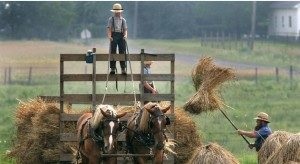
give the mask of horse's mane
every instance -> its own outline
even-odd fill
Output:
[[[97,106],[92,118],[91,119],[90,124],[91,122],[91,126],[93,129],[97,129],[99,125],[99,124],[103,118],[104,117],[103,114],[102,114],[100,109],[102,109],[105,113],[107,110],[111,111],[114,116],[116,116],[116,112],[112,105],[101,105],[103,104]]]
[[[142,110],[142,115],[140,119],[138,130],[140,131],[144,131],[144,132],[148,130],[148,124],[150,117],[150,113],[145,109],[148,108],[146,109],[151,109],[152,107],[156,105],[156,103],[148,102],[150,103],[147,103],[144,107],[143,112]]]

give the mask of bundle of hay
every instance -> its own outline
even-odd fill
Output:
[[[192,72],[192,81],[193,79],[194,86],[197,92],[194,94],[184,106],[185,110],[195,114],[198,114],[204,111],[210,111],[215,110],[221,108],[223,104],[222,100],[219,95],[218,91],[218,87],[223,83],[226,81],[233,79],[236,76],[231,68],[221,68],[216,66],[213,62],[212,58],[208,57],[207,57],[200,60],[199,61],[196,67],[195,66]]]
[[[266,162],[266,164],[276,164],[291,163],[295,162],[300,163],[300,135],[298,134],[294,134],[290,136],[286,143],[283,144],[281,148],[280,148],[274,153],[269,158]]]
[[[175,110],[174,131],[175,139],[177,144],[176,145],[175,152],[177,153],[177,157],[178,163],[182,163],[188,161],[191,157],[192,156],[191,152],[192,152],[196,149],[201,146],[201,139],[197,132],[197,129],[195,124],[191,118],[185,113],[183,109],[177,108]]]
[[[283,144],[286,143],[289,138],[289,137],[293,134],[288,132],[282,131],[276,131],[268,137],[262,146],[258,153],[258,162],[261,164],[265,164],[268,158],[279,149],[280,149]]]
[[[7,155],[16,158],[18,163],[43,163],[59,159],[60,150],[63,150],[72,153],[69,145],[59,145],[59,110],[55,103],[47,103],[40,99],[34,99],[27,102],[20,102],[20,103],[15,114],[16,120],[17,133],[14,142],[11,153]]]
[[[217,144],[215,143],[210,143],[210,144],[203,146],[194,151],[194,153],[192,157],[189,161],[188,164],[238,164],[239,162],[231,153]]]

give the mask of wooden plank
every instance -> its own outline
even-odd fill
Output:
[[[77,134],[75,133],[60,133],[60,141],[65,142],[77,142]]]
[[[120,105],[132,105],[134,100],[134,95],[132,94],[106,94],[105,103],[104,101],[105,104]],[[90,94],[64,94],[63,97],[63,101],[67,101],[71,103],[72,104],[90,104],[92,101],[92,95]],[[149,94],[144,94],[144,100],[149,101],[174,101],[174,97],[176,97],[172,94],[155,94],[157,95]],[[100,104],[104,94],[96,94],[96,103],[99,104]],[[137,101],[141,100],[140,99],[140,94],[136,94]]]
[[[81,115],[82,114],[72,114],[62,113],[61,116],[61,121],[72,121],[76,122],[79,118]],[[131,117],[133,113],[127,113],[126,115],[119,119],[121,122],[125,122]]]
[[[72,154],[65,154],[61,153],[60,156],[60,160],[61,162],[72,161],[76,159],[74,155]]]
[[[153,74],[149,75],[144,75],[143,78],[146,81],[174,81],[175,79],[175,75],[173,74]],[[65,81],[92,81],[92,74],[66,74],[62,75],[62,80]],[[125,75],[110,75],[108,81],[116,81],[116,78],[118,78],[118,81],[131,81],[131,75],[129,74]],[[105,74],[96,74],[96,81],[106,81],[107,75]],[[133,74],[133,81],[141,81],[141,74]]]
[[[58,96],[38,96],[38,97],[47,102],[54,102],[52,101],[56,102],[59,102],[60,101],[60,97]]]
[[[119,105],[133,105],[134,98],[134,94],[106,94],[105,102],[106,104]],[[92,101],[92,94],[64,94],[64,102],[68,102],[72,104],[90,104]],[[144,99],[147,101],[174,101],[175,99],[175,95],[171,94],[155,94],[157,95],[149,94],[144,94]],[[61,99],[57,96],[40,96],[43,100],[50,101],[58,101]],[[103,96],[103,94],[96,94],[96,103],[100,104]],[[140,101],[140,94],[136,94],[137,101]]]
[[[82,114],[70,114],[62,113],[60,119],[62,121],[77,121],[81,115]]]
[[[160,61],[175,61],[175,54],[144,54],[145,58],[145,60]],[[61,60],[66,61],[85,61],[86,54],[60,54],[61,58]],[[121,54],[113,54],[113,56],[110,60],[120,61],[124,61],[125,59],[125,55]],[[109,54],[96,54],[97,61],[108,61],[109,57],[108,59]],[[128,56],[130,59],[130,61],[141,61],[141,54],[131,54]]]
[[[174,101],[175,99],[175,95],[171,94],[155,94],[155,95],[148,93],[144,93],[144,100],[149,101]]]
[[[119,105],[117,104],[128,105],[132,105],[134,100],[134,95],[132,94],[106,94],[106,95],[104,103],[106,104]],[[64,97],[64,101],[68,101],[73,104],[90,104],[92,101],[92,95],[90,94],[65,94]],[[102,103],[102,99],[104,95],[105,94],[96,94],[96,103],[98,104]],[[137,94],[138,99],[139,99],[139,95]]]

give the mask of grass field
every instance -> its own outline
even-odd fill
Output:
[[[289,79],[282,78],[278,84],[272,77],[265,76],[259,79],[258,83],[251,79],[241,79],[228,83],[221,88],[221,94],[224,99],[226,104],[235,109],[226,108],[224,109],[228,115],[239,129],[252,130],[255,124],[253,118],[257,112],[264,111],[270,114],[272,123],[270,125],[273,131],[282,130],[293,132],[299,132],[300,123],[298,119],[300,115],[300,104],[299,100],[300,96],[299,79],[295,78],[291,87]],[[278,48],[281,47],[286,48],[286,45],[269,45],[269,51],[264,51],[263,48],[257,48],[254,53],[249,54],[240,50],[231,50],[229,52],[218,49],[213,49],[209,47],[201,47],[192,40],[164,41],[142,40],[130,41],[130,44],[143,48],[145,44],[158,50],[180,53],[188,51],[187,55],[196,55],[204,53],[215,58],[241,62],[284,67],[290,65],[297,65],[300,61],[299,57],[300,49],[294,48],[286,52],[289,59],[288,61],[284,60],[286,58],[284,53],[280,53],[282,56],[277,56],[272,52],[284,52]],[[1,67],[6,65],[17,66],[30,65],[58,67],[58,57],[59,53],[83,53],[88,49],[97,45],[103,45],[104,40],[96,40],[90,45],[83,45],[78,42],[64,43],[41,41],[13,41],[0,43],[0,53]],[[19,100],[25,101],[40,95],[59,95],[58,75],[55,72],[53,76],[38,76],[40,81],[33,85],[21,85],[17,84],[0,86],[0,152],[3,156],[9,148],[15,131],[14,122],[14,113]],[[244,164],[256,163],[256,151],[248,149],[246,144],[241,137],[237,135],[234,129],[218,110],[211,113],[205,113],[197,116],[191,115],[196,123],[204,143],[213,142],[217,142],[232,152]],[[182,106],[194,92],[191,80],[189,76],[192,66],[180,61],[176,61],[176,75],[182,76],[176,83],[175,91],[176,93],[176,106]],[[87,89],[86,84],[73,84],[66,87],[71,92],[91,92]],[[14,161],[0,156],[1,163],[14,163]],[[169,84],[157,83],[160,90],[164,91],[165,86]],[[19,48],[23,51],[6,50],[9,48]],[[114,91],[114,84],[110,84],[110,92]],[[105,51],[104,46],[97,51]],[[160,67],[153,70],[159,72]],[[99,92],[104,88],[99,87]],[[21,52],[25,54],[19,57]],[[11,61],[9,55],[13,57]]]

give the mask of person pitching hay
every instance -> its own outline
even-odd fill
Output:
[[[249,146],[252,150],[253,147],[255,147],[256,151],[259,151],[262,146],[262,145],[268,136],[271,135],[272,132],[269,126],[268,127],[268,123],[270,123],[269,119],[269,115],[267,113],[261,112],[260,112],[255,119],[257,124],[254,129],[254,131],[246,131],[238,129],[237,132],[239,135],[243,135],[248,137],[251,138],[256,138],[255,142],[254,144],[250,144]]]

